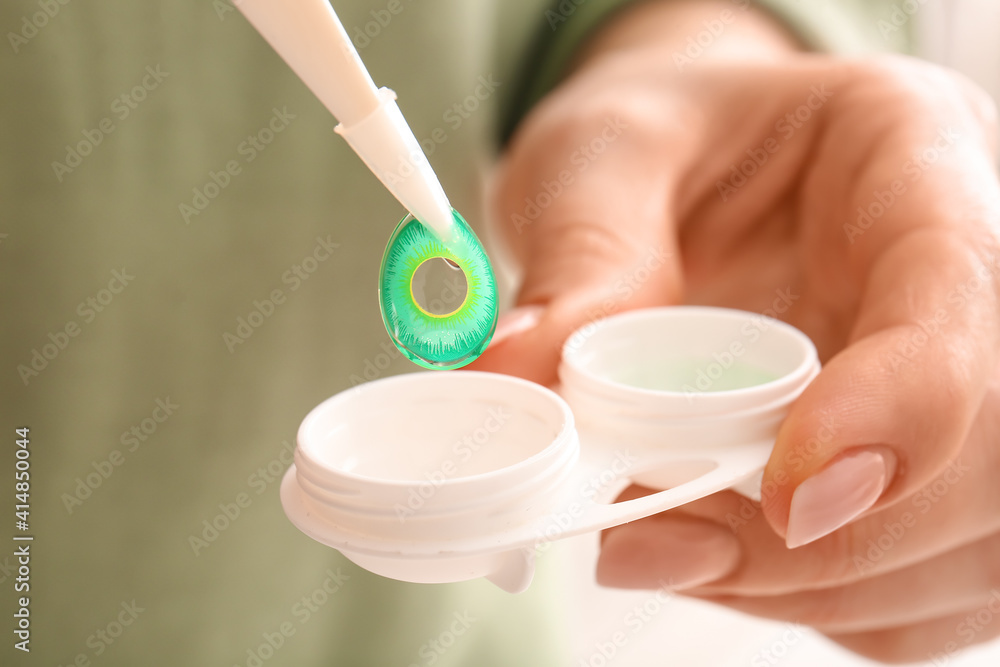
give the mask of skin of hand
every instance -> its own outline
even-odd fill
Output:
[[[996,169],[996,112],[986,95],[957,75],[915,60],[889,56],[854,60],[804,53],[769,18],[728,2],[648,2],[624,11],[592,41],[569,76],[523,120],[500,165],[494,210],[524,271],[518,303],[474,368],[515,374],[546,384],[554,383],[561,344],[572,331],[591,320],[635,308],[690,303],[774,313],[811,336],[825,365],[784,421],[764,476],[761,504],[726,491],[669,512],[606,531],[597,576],[603,585],[647,589],[669,580],[688,594],[761,616],[807,624],[856,652],[884,661],[923,660],[1000,636],[1000,289],[1000,192]],[[690,36],[728,9],[736,18],[698,58],[679,60]],[[650,492],[633,485],[623,498]]]

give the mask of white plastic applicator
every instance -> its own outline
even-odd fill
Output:
[[[416,219],[428,227],[447,245],[454,240],[452,209],[440,183],[397,105],[395,93],[389,89],[376,87],[342,24],[327,0],[243,0],[235,5],[340,123],[335,129],[390,191]]]

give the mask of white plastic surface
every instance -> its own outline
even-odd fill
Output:
[[[763,469],[783,415],[819,369],[814,348],[803,334],[773,320],[762,321],[761,334],[740,354],[780,376],[773,381],[742,389],[691,394],[629,387],[601,375],[633,365],[654,363],[665,341],[685,342],[693,355],[709,354],[741,329],[753,314],[717,309],[675,307],[617,316],[592,327],[585,338],[568,341],[561,372],[563,398],[546,388],[514,377],[480,372],[426,372],[382,379],[338,394],[313,410],[300,425],[295,462],[283,479],[280,496],[288,516],[302,531],[377,574],[406,581],[437,583],[485,577],[512,593],[530,584],[537,547],[551,541],[598,530],[667,510],[746,481]],[[608,504],[631,480],[665,490],[627,502]]]
[[[446,243],[452,240],[453,228],[452,210],[444,191],[412,132],[395,103],[395,94],[387,89],[377,89],[341,22],[327,0],[242,0],[235,5],[326,107],[340,122],[337,130],[388,189],[417,219],[429,227]]]
[[[446,243],[452,241],[454,228],[451,206],[435,173],[398,107],[395,92],[383,87],[379,92],[380,105],[365,118],[353,124],[343,122],[335,128],[370,169],[415,218],[429,227]]]
[[[361,121],[379,106],[377,88],[338,17],[327,0],[241,0],[234,4],[254,27],[335,117],[342,123],[351,124]]]

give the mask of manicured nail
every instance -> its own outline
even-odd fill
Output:
[[[659,517],[647,522],[638,522],[617,527],[608,532],[602,546],[597,568],[597,581],[602,586],[633,589],[655,589],[667,581],[674,589],[687,589],[720,579],[735,568],[741,558],[739,541],[727,529],[703,520]]]
[[[506,339],[529,330],[537,326],[540,321],[545,308],[539,305],[530,305],[515,308],[505,313],[498,318],[497,326],[490,344],[495,345]]]
[[[842,455],[820,472],[799,485],[792,496],[786,538],[787,548],[794,548],[810,543],[827,535],[849,523],[873,506],[890,483],[890,468],[885,457],[876,451],[860,450]]]

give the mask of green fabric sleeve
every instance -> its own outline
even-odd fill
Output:
[[[607,21],[611,15],[636,0],[554,0],[543,14],[544,21],[539,27],[533,55],[525,61],[528,69],[521,79],[520,92],[514,96],[501,137],[505,143],[520,120],[542,97],[558,83],[577,49],[596,28]]]
[[[909,30],[880,30],[880,17],[892,3],[885,0],[756,0],[751,3],[770,13],[784,23],[810,48],[817,51],[848,54],[860,54],[890,51],[909,51]]]
[[[879,18],[890,5],[889,0],[754,0],[752,4],[768,12],[787,25],[806,46],[814,50],[850,54],[908,50],[909,35],[907,30],[880,30]],[[533,72],[525,76],[521,92],[516,96],[503,129],[504,142],[528,110],[559,82],[578,47],[615,12],[638,0],[556,0],[544,14],[544,23],[540,26],[534,56],[529,62]],[[745,0],[731,0],[736,11],[746,6]]]

